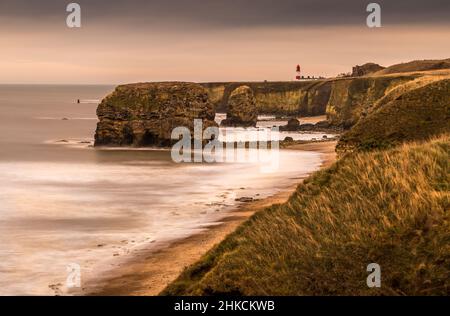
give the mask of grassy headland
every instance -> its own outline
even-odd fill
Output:
[[[425,142],[404,144],[393,149],[348,154],[328,169],[317,172],[298,187],[287,203],[273,206],[257,213],[192,266],[187,269],[163,291],[163,295],[199,295],[222,294],[261,295],[448,295],[450,288],[450,256],[449,171],[450,137],[446,135]],[[366,284],[366,266],[372,262],[380,264],[382,271],[382,288],[368,288]]]

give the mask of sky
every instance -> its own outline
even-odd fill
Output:
[[[300,63],[304,75],[310,75],[331,77],[343,72],[349,72],[354,65],[372,61],[385,66],[418,59],[431,59],[450,58],[450,1],[446,0],[371,0],[172,0],[68,0],[0,0],[0,83],[112,84],[149,81],[191,81],[195,82],[285,80],[294,80],[295,66]],[[372,1],[381,5],[381,28],[368,28],[366,7]],[[71,2],[79,3],[81,8],[81,28],[68,28],[66,6]]]

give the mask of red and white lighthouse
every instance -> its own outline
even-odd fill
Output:
[[[296,68],[296,80],[301,80],[301,69],[300,65],[297,65]]]

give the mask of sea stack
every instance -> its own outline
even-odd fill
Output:
[[[256,102],[253,91],[250,87],[246,86],[240,86],[233,91],[229,97],[228,102],[227,119],[222,121],[221,125],[226,126],[231,126],[235,127],[239,126],[246,127],[255,127],[257,122],[257,109]]]
[[[209,100],[207,92],[200,84],[179,82],[165,82],[163,83],[143,83],[120,85],[100,103],[97,109],[97,115],[99,119],[95,136],[95,146],[169,146],[174,142],[171,138],[172,130],[177,127],[186,127],[193,131],[194,127],[194,119],[201,119],[203,123],[203,129],[217,125],[214,121],[215,113],[213,105]]]

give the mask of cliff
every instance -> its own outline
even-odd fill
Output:
[[[359,119],[367,114],[367,113],[375,104],[378,100],[385,96],[388,91],[396,87],[419,77],[419,75],[397,75],[395,76],[379,76],[351,78],[337,79],[332,81],[331,95],[328,101],[326,110],[327,118],[330,124],[343,127],[347,129],[356,124]]]
[[[169,134],[174,126],[184,126],[191,127],[194,118],[202,118],[207,126],[213,123],[215,111],[227,112],[230,96],[234,90],[246,85],[253,94],[256,107],[255,113],[296,116],[312,116],[326,114],[329,127],[347,130],[380,108],[404,94],[433,82],[450,78],[450,70],[444,69],[449,66],[449,59],[439,61],[415,61],[410,63],[395,65],[368,75],[356,77],[284,82],[238,82],[193,84],[195,83],[150,83],[119,86],[114,93],[103,100],[98,109],[99,122],[96,135],[96,145],[130,145],[139,146],[168,144],[170,138]]]
[[[374,148],[384,148],[391,147],[406,141],[428,139],[436,135],[450,132],[450,79],[444,79],[435,81],[405,92],[401,94],[397,93],[395,98],[379,106],[362,119],[349,131],[342,136],[337,146],[338,152],[351,151],[355,149],[366,150]]]
[[[426,82],[440,79],[450,74],[445,72],[427,72],[401,73],[386,75],[372,75],[357,77],[327,79],[312,81],[290,82],[210,83],[202,84],[208,92],[211,100],[219,111],[226,112],[229,97],[232,91],[240,86],[245,85],[252,89],[255,96],[258,112],[262,114],[289,115],[312,116],[326,114],[329,122],[332,126],[341,127],[347,129],[356,124],[361,117],[365,117],[371,110],[381,102],[385,102],[390,96],[407,91]]]
[[[95,136],[95,146],[109,145],[120,146],[165,146],[172,144],[171,133],[175,127],[183,126],[193,130],[194,119],[202,119],[204,128],[215,125],[214,121],[215,113],[213,105],[209,100],[206,90],[200,85],[193,83],[172,82],[174,83],[141,83],[118,86],[113,93],[106,97],[97,108],[97,115],[99,119]]]
[[[210,99],[215,105],[218,111],[226,112],[229,96],[237,88],[244,85],[249,87],[253,90],[259,114],[290,115],[299,115],[308,116],[325,114],[326,106],[330,92],[331,86],[326,80],[316,80],[318,81],[282,82],[239,82],[217,83],[202,83],[210,95]]]

